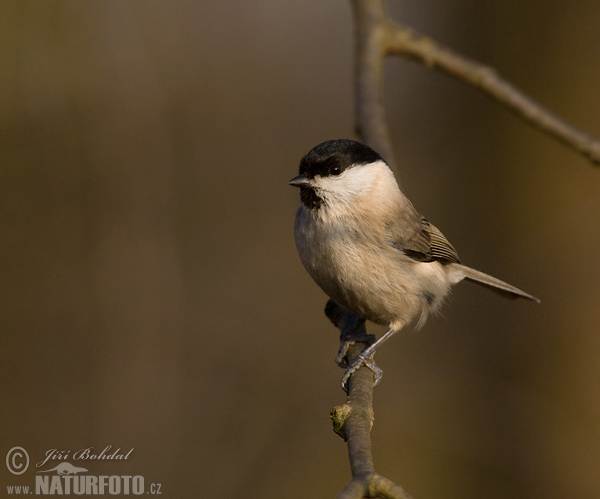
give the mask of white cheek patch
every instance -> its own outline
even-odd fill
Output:
[[[366,195],[381,178],[383,175],[387,176],[392,175],[390,169],[382,160],[368,165],[361,165],[348,168],[341,175],[324,177],[320,178],[318,182],[318,187],[324,198],[328,198],[332,201],[337,201],[345,204],[353,201],[356,197]]]

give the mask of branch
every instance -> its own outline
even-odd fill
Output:
[[[388,18],[381,0],[352,0],[356,19],[357,50],[356,100],[358,129],[363,140],[377,150],[382,142],[387,143],[380,150],[381,155],[393,161],[388,133],[384,122],[383,111],[377,111],[381,106],[381,70],[383,58],[388,55],[395,55],[412,59],[422,63],[429,68],[437,69],[477,88],[485,94],[503,105],[520,118],[588,158],[593,164],[600,164],[600,140],[582,131],[548,110],[501,77],[491,68],[467,58],[443,46],[410,28],[392,23]]]
[[[532,125],[582,154],[595,164],[600,164],[600,141],[570,124],[536,102],[510,83],[500,77],[494,69],[467,58],[437,43],[431,39],[409,28],[387,22],[384,53],[412,58],[431,68],[440,70],[479,89],[485,94],[503,105],[516,115]]]
[[[374,415],[372,406],[374,377],[370,370],[361,368],[352,375],[349,382],[347,403],[333,408],[331,412],[335,432],[347,441],[351,470],[353,478],[346,485],[338,495],[336,499],[359,499],[365,497],[382,497],[392,499],[406,499],[410,498],[399,485],[376,473],[371,453],[371,442],[370,433],[374,419]],[[325,313],[341,332],[343,340],[357,341],[349,347],[347,354],[348,362],[358,356],[374,337],[367,335],[364,322],[354,314],[329,300]],[[357,329],[356,324],[361,324]]]
[[[354,16],[355,38],[356,130],[362,141],[380,153],[392,167],[396,166],[394,155],[386,123],[382,95],[382,70],[385,54],[387,31],[387,18],[380,1],[352,0]]]

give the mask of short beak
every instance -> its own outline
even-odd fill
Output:
[[[289,185],[296,187],[306,187],[310,185],[311,183],[310,179],[309,179],[302,174],[300,174],[289,181]]]

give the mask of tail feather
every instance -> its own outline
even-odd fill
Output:
[[[514,298],[522,297],[539,303],[539,299],[503,281],[484,273],[471,268],[458,264],[454,263],[450,266],[465,278],[477,283],[490,287],[494,290],[507,297]]]

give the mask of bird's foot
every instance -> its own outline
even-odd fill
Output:
[[[363,343],[367,345],[370,345],[375,342],[376,338],[374,335],[367,334],[363,331],[353,331],[353,334],[343,334],[340,341],[340,346],[335,360],[338,365],[343,368],[347,368],[349,365],[347,354],[350,347],[356,343]]]
[[[378,385],[382,378],[383,372],[374,362],[373,358],[378,348],[398,331],[395,329],[390,327],[386,333],[360,353],[350,364],[345,373],[342,379],[342,388],[348,393],[348,381],[351,375],[359,369],[363,365],[369,368],[374,374],[374,387]]]
[[[360,367],[365,366],[373,372],[374,378],[373,387],[377,386],[381,380],[383,375],[383,370],[376,365],[373,359],[374,352],[370,352],[368,348],[367,350],[365,350],[350,363],[343,376],[341,382],[342,387],[347,393],[349,388],[348,383],[350,378]]]

